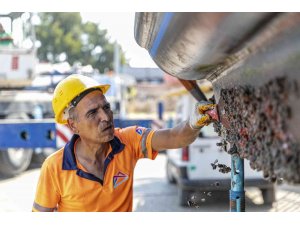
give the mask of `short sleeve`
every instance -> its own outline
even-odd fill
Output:
[[[136,126],[126,128],[122,129],[122,133],[125,137],[126,141],[131,147],[135,153],[135,155],[137,159],[144,158],[155,159],[158,153],[158,152],[153,149],[152,148],[152,138],[155,131],[149,128],[142,127]]]
[[[53,211],[56,207],[60,199],[57,186],[54,184],[56,183],[53,178],[53,171],[51,171],[48,164],[46,159],[41,169],[40,176],[38,182],[37,187],[34,204],[33,205],[33,211],[42,211],[41,209],[48,211]]]

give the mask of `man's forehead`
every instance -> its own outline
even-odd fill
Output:
[[[105,97],[101,91],[99,90],[95,90],[91,92],[84,96],[78,104],[78,106],[81,105],[81,106],[84,105],[84,106],[91,105],[95,104],[95,105],[100,103],[103,102],[105,104],[107,101]]]

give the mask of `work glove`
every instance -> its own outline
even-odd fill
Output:
[[[214,116],[216,112],[215,107],[216,109],[216,104],[212,104],[211,102],[204,101],[200,101],[195,104],[194,109],[193,109],[189,119],[189,124],[191,128],[195,129],[199,129],[210,124],[215,118],[215,116]]]

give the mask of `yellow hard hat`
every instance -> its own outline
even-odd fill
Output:
[[[54,91],[52,102],[52,105],[55,116],[55,122],[62,124],[67,124],[67,119],[63,115],[63,113],[71,104],[75,106],[79,102],[82,97],[90,91],[97,89],[101,90],[104,95],[110,87],[109,83],[101,85],[95,80],[89,77],[82,75],[77,74],[73,74],[64,79],[59,82]]]

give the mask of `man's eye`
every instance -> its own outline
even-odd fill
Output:
[[[89,112],[88,116],[94,116],[96,114],[97,110],[93,110]]]
[[[109,110],[110,108],[110,104],[108,104],[104,106],[103,109],[105,110]]]

